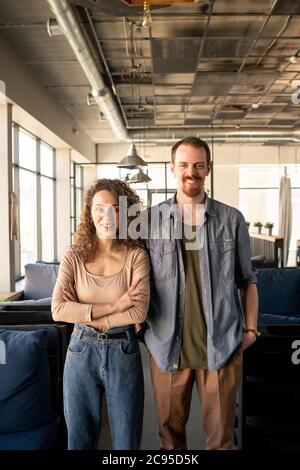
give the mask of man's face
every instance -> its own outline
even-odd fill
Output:
[[[205,178],[210,173],[210,165],[207,165],[206,152],[204,148],[195,148],[190,145],[181,144],[178,148],[174,159],[174,163],[171,163],[171,170],[176,178],[178,190],[185,194],[187,197],[194,198],[203,193]]]

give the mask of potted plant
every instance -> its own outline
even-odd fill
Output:
[[[272,234],[272,229],[274,225],[274,224],[270,222],[266,222],[264,226],[264,227],[268,229],[268,233],[270,237]]]
[[[261,232],[261,230],[263,225],[262,223],[258,221],[259,222],[255,222],[254,225],[254,227],[257,227],[259,235]]]

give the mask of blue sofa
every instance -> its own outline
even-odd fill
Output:
[[[55,323],[52,318],[50,305],[51,297],[58,271],[58,265],[42,264],[27,264],[25,271],[24,300],[11,302],[0,302],[0,450],[34,450],[58,448],[66,448],[66,430],[63,413],[62,379],[65,357],[71,332],[73,325]]]
[[[300,268],[274,268],[272,269],[257,269],[258,280],[259,308],[258,326],[300,324]]]

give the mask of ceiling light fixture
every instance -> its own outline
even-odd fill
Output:
[[[122,168],[132,169],[136,169],[141,166],[147,166],[147,164],[137,153],[136,147],[133,141],[129,148],[127,155],[118,163],[117,167]]]
[[[152,23],[152,19],[150,9],[149,1],[144,1],[143,6],[143,11],[142,26],[147,29],[148,29],[151,27]]]
[[[290,63],[294,64],[298,63],[298,58],[295,56],[291,56],[290,61],[289,59]]]
[[[131,134],[131,144],[127,154],[118,164],[117,167],[122,168],[133,169],[137,169],[142,166],[147,166],[147,164],[137,153],[136,147],[133,141],[134,130],[133,129],[134,121],[133,123],[134,111],[133,107],[134,103],[134,96],[133,92],[134,82],[133,83],[134,77],[134,68],[132,65],[131,72],[131,95],[132,111]],[[131,49],[130,47],[131,53],[131,63],[134,64],[133,55],[134,50],[132,46],[134,41],[133,28],[133,23],[130,23],[131,29]]]
[[[259,108],[259,103],[253,103],[252,106],[253,109],[255,109]]]
[[[147,174],[142,171],[142,169],[139,169],[139,171],[128,179],[128,183],[132,184],[139,183],[147,183],[151,181],[151,179]]]

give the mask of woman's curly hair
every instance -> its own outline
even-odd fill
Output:
[[[99,242],[94,224],[92,219],[91,210],[94,195],[101,190],[105,190],[111,192],[117,199],[121,196],[127,196],[127,214],[130,206],[140,203],[140,198],[126,183],[118,179],[100,179],[95,181],[85,195],[84,206],[81,216],[79,225],[75,235],[75,244],[73,248],[80,258],[85,262],[90,262],[95,259],[99,251]],[[118,239],[118,233],[117,235],[116,244],[121,244],[129,246],[141,246],[141,241],[132,239],[128,234],[127,239]],[[127,215],[128,225],[134,218]]]

